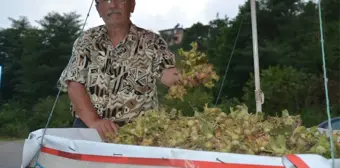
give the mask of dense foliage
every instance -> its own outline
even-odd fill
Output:
[[[180,111],[173,109],[169,112],[165,107],[158,110],[149,110],[145,115],[126,125],[120,128],[118,134],[111,136],[107,134],[105,142],[119,144],[125,144],[147,146],[155,146],[198,150],[246,154],[251,154],[273,156],[282,156],[295,153],[304,154],[310,153],[322,155],[327,158],[330,158],[331,148],[329,138],[324,134],[320,134],[316,126],[308,129],[301,125],[301,121],[299,116],[291,116],[285,109],[279,117],[264,117],[263,113],[249,113],[247,107],[243,105],[238,105],[235,109],[231,107],[231,111],[228,115],[219,108],[209,108],[206,104],[202,113],[195,110],[195,115],[190,117],[181,115]],[[333,137],[335,148],[335,158],[340,157],[340,144],[337,140],[339,136],[334,132]]]
[[[271,0],[259,0],[257,4],[257,10],[259,49],[261,76],[261,86],[265,96],[263,110],[266,115],[274,116],[282,110],[287,109],[293,115],[299,113],[305,126],[313,126],[326,119],[324,86],[323,85],[319,25],[316,3],[299,0],[287,0],[283,1]],[[0,29],[0,63],[3,67],[3,73],[0,91],[0,136],[21,137],[26,137],[28,132],[44,126],[57,94],[56,81],[69,60],[73,43],[80,33],[82,22],[79,15],[75,13],[62,14],[51,13],[38,21],[39,27],[35,27],[24,17],[13,19],[11,27]],[[238,15],[232,19],[227,17],[214,19],[207,25],[197,23],[186,29],[182,43],[171,47],[176,54],[182,54],[176,49],[183,48],[185,52],[191,50],[191,42],[197,42],[199,51],[207,55],[210,64],[214,66],[216,73],[220,78],[211,89],[205,87],[189,88],[183,100],[172,100],[164,98],[167,91],[164,87],[160,87],[159,96],[161,103],[183,111],[183,114],[189,116],[194,114],[193,106],[202,112],[204,103],[215,104],[217,97],[239,28],[241,29],[234,54],[223,86],[221,95],[216,106],[221,107],[225,112],[229,112],[229,107],[237,104],[246,103],[250,111],[255,111],[254,93],[252,39],[249,1],[240,7]],[[336,0],[322,1],[325,37],[325,46],[329,91],[332,116],[339,116],[340,92],[340,66],[340,43],[340,26],[339,21],[340,1]],[[52,120],[51,127],[69,127],[73,119],[69,111],[69,101],[65,93],[59,100]]]

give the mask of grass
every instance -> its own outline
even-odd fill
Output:
[[[25,138],[20,138],[6,137],[0,137],[0,142],[7,141],[15,141],[22,140]]]

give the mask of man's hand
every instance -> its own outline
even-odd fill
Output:
[[[105,135],[114,135],[118,133],[118,125],[114,124],[112,121],[105,119],[98,119],[89,125],[89,128],[93,128],[97,130],[97,131],[103,140],[105,137]]]
[[[161,81],[162,83],[168,87],[171,87],[173,85],[178,84],[182,82],[182,77],[180,73],[178,72],[176,68],[172,68],[168,69],[165,69],[162,74]]]
[[[74,109],[81,120],[90,128],[94,128],[97,130],[103,140],[105,133],[113,134],[117,132],[118,125],[117,127],[112,121],[103,119],[100,118],[92,104],[91,100],[85,88],[82,84],[75,82],[69,82],[68,85],[68,93]]]

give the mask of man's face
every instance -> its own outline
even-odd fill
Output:
[[[115,26],[128,23],[130,20],[130,14],[134,11],[135,1],[136,0],[97,0],[97,9],[104,22],[108,25]]]

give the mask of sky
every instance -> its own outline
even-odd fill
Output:
[[[206,24],[212,19],[216,18],[216,13],[218,12],[220,17],[224,17],[226,14],[229,18],[233,18],[238,14],[239,6],[244,4],[246,0],[136,0],[136,4],[135,11],[132,15],[131,19],[136,25],[150,30],[157,31],[174,27],[178,23],[184,27],[184,28],[189,27],[193,24],[199,22]],[[10,17],[16,19],[20,16],[27,16],[30,22],[35,25],[35,21],[43,18],[48,13],[53,11],[61,13],[66,13],[74,11],[81,15],[84,20],[89,9],[92,0],[18,0],[2,1],[0,7],[0,27],[5,28],[10,26],[10,22],[7,17]],[[86,29],[95,26],[103,24],[103,21],[99,17],[94,5],[93,5],[89,18],[87,22]]]

